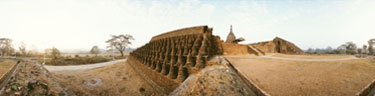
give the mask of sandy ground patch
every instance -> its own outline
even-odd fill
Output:
[[[270,53],[266,55],[269,55],[267,56],[280,57],[292,58],[305,59],[338,59],[347,58],[351,58],[355,56],[350,55],[332,55],[328,54],[314,55],[290,55],[275,53]]]
[[[305,61],[283,60],[276,59],[270,58],[264,58],[252,56],[242,56],[240,57],[227,57],[234,65],[248,77],[252,79],[254,82],[268,93],[272,95],[279,96],[291,96],[302,95],[325,96],[329,95],[348,96],[353,96],[373,80],[375,79],[375,63],[370,60],[369,58],[365,59],[357,59],[338,61]],[[312,57],[315,58],[321,58],[319,57]]]

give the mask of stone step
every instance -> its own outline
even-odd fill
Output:
[[[262,51],[252,45],[248,45],[248,47],[256,52],[255,54],[259,56],[261,56],[265,55]]]

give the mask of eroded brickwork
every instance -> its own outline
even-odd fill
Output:
[[[297,46],[290,42],[285,40],[278,37],[274,38],[272,41],[258,42],[259,43],[249,44],[255,47],[265,53],[275,53],[292,54],[303,54],[304,52],[304,51],[297,47]]]
[[[197,26],[199,27],[194,27],[182,29],[166,33],[153,37],[150,42],[130,53],[129,61],[134,62],[139,62],[140,65],[133,65],[141,69],[143,73],[159,85],[168,93],[172,91],[177,85],[185,80],[189,75],[198,71],[204,68],[210,64],[208,62],[211,57],[221,53],[218,42],[218,37],[212,35],[212,28],[208,28],[207,26]],[[166,78],[168,82],[159,81]],[[170,83],[168,84],[162,84],[164,83]]]

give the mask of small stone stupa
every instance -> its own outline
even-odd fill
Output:
[[[238,38],[237,40],[234,34],[232,28],[232,24],[230,27],[230,33],[229,33],[225,42],[226,43],[237,43],[245,40],[243,39],[245,38]]]
[[[230,25],[230,29],[229,33],[227,37],[227,41],[226,39],[225,43],[233,43],[234,40],[236,40],[236,36],[234,36],[232,28],[232,25]]]

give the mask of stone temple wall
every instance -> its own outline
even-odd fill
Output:
[[[276,44],[275,48],[276,52],[280,53],[289,54],[302,54],[305,52],[298,47],[292,43],[283,39],[282,39],[278,37],[276,37],[276,38],[271,41],[275,43],[273,44]],[[279,45],[279,51],[277,50],[278,46]],[[280,44],[278,44],[279,42]]]
[[[240,44],[230,43],[221,43],[223,47],[222,46],[223,51],[223,55],[244,55],[251,54],[255,54],[255,52],[249,51],[249,49],[247,45]]]
[[[139,48],[131,53],[128,59],[129,64],[133,66],[136,70],[148,80],[153,83],[165,93],[170,93],[191,74],[195,73],[207,66],[213,65],[209,63],[209,59],[218,54],[222,54],[221,48],[219,43],[220,41],[219,37],[212,35],[212,28],[208,28],[207,26],[198,26],[196,27],[186,28],[173,31],[169,32],[153,37],[150,42]]]
[[[265,42],[261,42],[253,44],[250,45],[252,45],[260,50],[265,53],[276,53],[275,50],[275,44],[273,42],[269,41]]]
[[[260,50],[265,53],[275,53],[292,54],[304,54],[304,51],[302,50],[298,47],[292,43],[283,39],[282,39],[278,37],[274,38],[273,40],[269,41],[262,42],[251,44],[250,45],[254,46]]]

